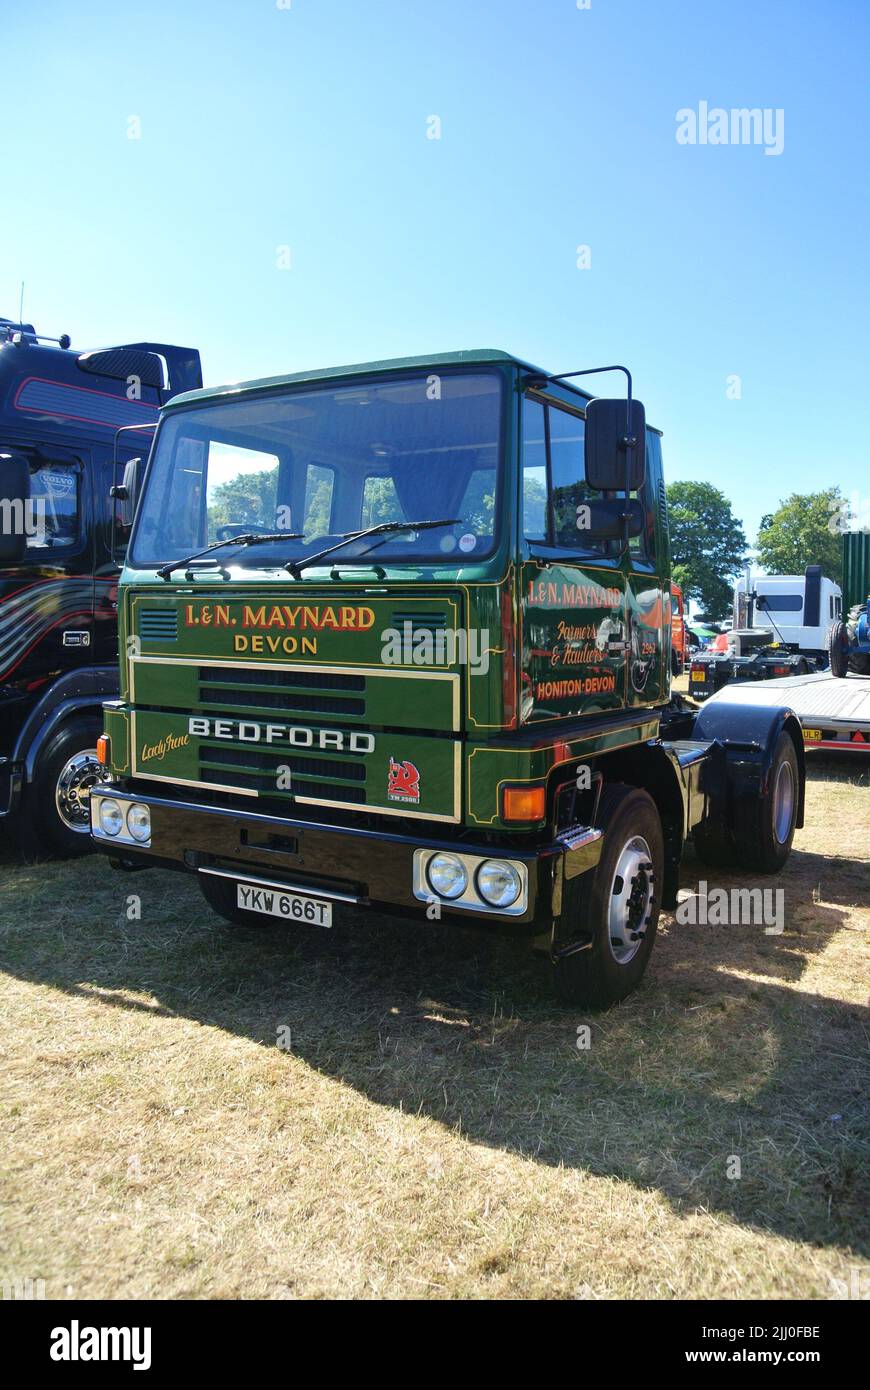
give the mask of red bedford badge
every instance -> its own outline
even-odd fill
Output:
[[[420,803],[420,773],[414,764],[408,761],[396,762],[390,756],[387,793],[388,799],[392,800],[415,803]]]

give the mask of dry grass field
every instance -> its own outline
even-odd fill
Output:
[[[828,759],[812,763],[807,825],[778,884],[785,890],[785,933],[768,937],[760,927],[684,926],[665,916],[644,987],[621,1008],[588,1019],[553,1004],[545,964],[518,946],[445,924],[347,917],[330,932],[232,929],[214,919],[191,880],[167,872],[117,875],[99,858],[22,867],[6,852],[0,867],[0,1005],[3,1023],[0,1278],[44,1278],[47,1297],[829,1298],[851,1286],[870,1290],[868,1071],[870,880],[870,763]],[[689,857],[682,875],[688,889],[707,873]],[[576,1029],[591,1024],[591,1048],[577,1050]],[[141,918],[128,918],[128,894],[141,896]]]

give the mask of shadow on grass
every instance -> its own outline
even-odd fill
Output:
[[[444,923],[349,916],[330,932],[226,928],[215,919],[189,878],[160,871],[121,876],[97,860],[0,870],[0,968],[12,975],[130,1012],[189,1018],[274,1049],[281,1028],[289,1028],[293,1055],[379,1104],[425,1114],[475,1142],[660,1191],[678,1211],[707,1210],[788,1238],[870,1254],[868,1225],[867,1008],[790,988],[848,924],[845,910],[867,893],[867,863],[797,852],[782,879],[767,881],[785,889],[785,935],[766,937],[760,927],[689,927],[665,916],[646,982],[637,994],[609,1014],[588,1016],[553,1004],[546,963],[520,944]],[[682,883],[691,890],[709,872],[688,857]],[[752,888],[759,880],[709,873],[710,884]],[[142,919],[126,920],[127,895],[141,896]],[[578,1027],[589,1026],[590,1047],[578,1049]],[[824,904],[813,901],[813,886],[824,880]],[[146,992],[157,1008],[128,997]]]

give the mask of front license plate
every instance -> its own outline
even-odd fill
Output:
[[[240,909],[271,915],[286,920],[309,923],[324,927],[332,927],[332,903],[291,893],[237,884],[237,904]]]
[[[803,730],[803,736],[805,741],[818,741],[822,739],[822,731],[819,729],[805,727]]]

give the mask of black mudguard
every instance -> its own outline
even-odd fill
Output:
[[[805,795],[805,756],[801,725],[795,713],[786,706],[765,706],[752,704],[718,703],[714,702],[702,706],[695,720],[692,735],[694,739],[710,741],[720,745],[725,755],[727,817],[732,826],[740,813],[740,802],[754,801],[765,791],[776,745],[782,732],[787,732],[794,743],[800,777],[796,826],[800,828],[804,823]]]
[[[51,738],[64,721],[75,715],[83,713],[101,715],[103,701],[118,695],[118,672],[116,667],[87,667],[67,672],[56,680],[38,701],[20,730],[13,753],[13,758],[24,765],[27,782],[32,781],[37,760]]]

